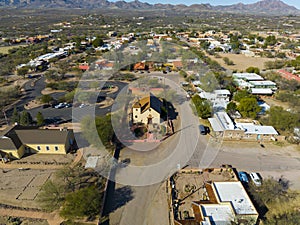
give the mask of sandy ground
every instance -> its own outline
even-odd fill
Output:
[[[244,71],[249,67],[254,66],[252,67],[257,67],[261,70],[265,68],[264,65],[265,62],[270,61],[274,61],[274,59],[267,58],[261,57],[249,57],[242,54],[221,53],[220,53],[218,54],[223,58],[218,58],[210,56],[208,56],[222,65],[220,66],[222,66],[227,69],[240,71]],[[234,62],[235,65],[231,65],[231,66],[226,65],[223,59],[225,57],[227,57]]]
[[[66,92],[67,91],[59,90],[53,90],[50,88],[46,88],[40,92],[44,95],[48,95],[54,93],[62,92]]]
[[[35,100],[31,100],[31,101],[25,104],[24,107],[26,110],[32,109],[40,106],[44,104],[39,101]]]

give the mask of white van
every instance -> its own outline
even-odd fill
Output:
[[[262,182],[260,176],[256,173],[250,173],[250,177],[253,183],[257,186],[261,186]]]

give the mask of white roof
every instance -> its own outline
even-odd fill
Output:
[[[269,88],[251,88],[251,94],[263,94],[261,95],[266,94],[273,94],[273,90]]]
[[[216,94],[229,95],[231,94],[229,90],[225,89],[221,89],[217,90],[214,90],[215,95]]]
[[[256,125],[252,123],[236,123],[236,126],[241,128],[241,129],[245,130],[245,134],[254,134],[265,135],[263,134],[270,135],[278,135],[278,132],[273,128],[275,127],[269,126],[264,126]]]
[[[218,204],[203,204],[205,205],[201,205],[201,210],[203,214],[204,217],[209,217],[209,220],[214,223],[212,224],[219,225],[229,225],[234,219],[234,213],[230,204],[226,204],[222,205]],[[205,224],[209,224],[211,223],[207,223]]]
[[[276,83],[273,82],[269,80],[264,80],[260,81],[249,81],[249,83],[255,85],[256,86],[265,85],[276,86]]]
[[[213,131],[218,132],[223,132],[224,130],[224,129],[216,118],[208,118],[209,121],[212,127]]]
[[[234,79],[234,80],[237,84],[238,86],[243,88],[248,87],[253,87],[253,85],[246,81],[241,79]]]
[[[99,158],[99,156],[89,156],[87,159],[85,166],[85,169],[90,168],[96,168]]]
[[[245,190],[241,183],[241,182],[236,181],[234,182],[215,182],[213,183],[219,199],[222,202],[230,202],[236,214],[241,215],[257,215],[257,212],[255,208]]]
[[[238,79],[242,79],[250,81],[250,80],[254,81],[255,80],[264,80],[264,78],[263,78],[259,75],[255,73],[233,73],[233,77]]]

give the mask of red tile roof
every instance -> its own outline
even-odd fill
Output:
[[[278,70],[278,71],[282,77],[288,80],[295,80],[299,82],[300,82],[300,77],[291,73],[290,73],[285,70]]]
[[[79,69],[84,70],[88,70],[89,68],[89,66],[87,65],[79,65]]]

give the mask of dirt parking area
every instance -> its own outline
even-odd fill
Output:
[[[39,206],[35,200],[43,184],[51,177],[55,170],[46,170],[42,169],[38,170],[26,169],[27,170],[21,169],[0,169],[1,178],[2,182],[0,184],[0,202],[3,204],[12,205],[27,208],[39,208]]]

